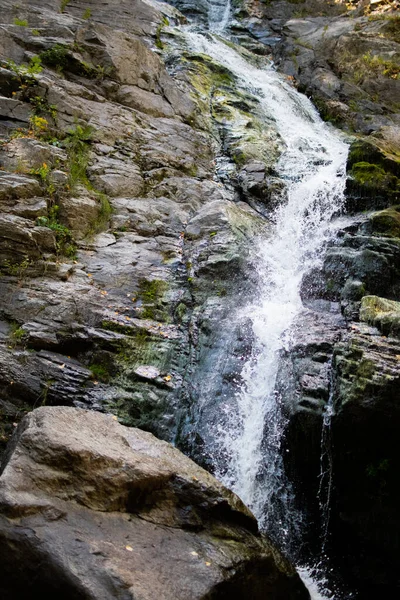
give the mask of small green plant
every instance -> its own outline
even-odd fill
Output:
[[[33,75],[40,74],[41,73],[43,69],[42,69],[40,56],[36,55],[34,55],[30,60],[30,62],[28,66],[28,73],[29,75]]]
[[[14,323],[11,323],[11,330],[9,336],[11,344],[14,346],[20,345],[22,343],[23,339],[26,335],[26,331],[16,322],[12,322]]]
[[[92,14],[91,9],[89,8],[87,8],[84,12],[82,16],[82,19],[87,20],[91,18]]]
[[[29,102],[34,106],[35,115],[39,115],[42,113],[49,114],[54,121],[57,116],[57,108],[55,104],[50,105],[44,97],[37,95],[29,98]]]
[[[30,264],[30,259],[26,256],[22,261],[18,262],[12,262],[7,259],[3,262],[2,268],[4,268],[8,274],[21,280],[23,279]]]
[[[43,163],[39,168],[35,168],[30,170],[29,172],[30,174],[38,176],[41,180],[42,182],[46,182],[48,178],[50,171],[50,167],[45,163]]]
[[[93,127],[89,125],[81,125],[77,124],[74,129],[69,130],[63,144],[67,151],[69,159],[69,184],[72,191],[78,183],[89,184],[86,173],[89,159],[90,145],[93,134]]]
[[[54,205],[49,211],[49,217],[41,216],[36,220],[36,224],[39,226],[47,227],[55,233],[57,248],[57,253],[62,254],[71,258],[75,258],[76,254],[76,248],[70,229],[59,222],[59,205]]]
[[[91,370],[93,378],[103,382],[108,382],[110,378],[110,375],[105,366],[98,364],[95,363],[89,366],[90,371]]]
[[[35,54],[31,59],[28,65],[24,64],[18,65],[12,60],[4,61],[0,61],[1,66],[3,66],[8,69],[14,72],[18,79],[20,84],[20,87],[24,86],[33,85],[36,83],[36,76],[42,72],[41,60],[39,56]]]
[[[112,208],[109,201],[108,197],[103,193],[97,191],[88,183],[87,187],[95,196],[100,206],[98,216],[92,224],[90,229],[88,233],[89,236],[99,233],[107,228],[112,212]]]
[[[39,136],[47,131],[48,127],[48,122],[45,118],[37,116],[38,115],[32,115],[29,119],[30,125],[32,130],[34,134]]]
[[[46,50],[41,52],[39,56],[42,62],[47,66],[56,70],[61,71],[67,66],[70,56],[70,50],[68,46],[56,43],[57,44]]]
[[[71,0],[61,0],[60,11],[60,13],[63,13],[65,10],[70,1]]]
[[[31,32],[33,36],[40,36],[40,31],[37,29],[32,29]]]
[[[27,27],[28,25],[28,21],[25,19],[14,18],[14,22],[13,20],[14,25],[22,27]]]
[[[43,185],[45,186],[47,194],[52,197],[55,191],[55,185],[50,181],[51,167],[47,163],[43,163],[40,167],[31,169],[29,173],[38,177]]]

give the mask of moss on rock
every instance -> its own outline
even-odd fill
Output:
[[[379,328],[383,334],[398,337],[400,334],[400,302],[398,302],[376,296],[365,296],[361,301],[360,316],[360,320],[366,322]]]
[[[374,213],[370,218],[370,226],[374,234],[382,235],[388,237],[393,237],[400,238],[400,206],[394,206],[387,209]]]

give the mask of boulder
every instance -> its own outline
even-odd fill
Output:
[[[107,600],[112,598],[150,600],[157,597],[169,600],[236,598],[304,600],[310,597],[295,571],[266,538],[259,534],[254,517],[238,498],[210,475],[170,445],[142,431],[121,426],[110,416],[78,409],[42,407],[27,415],[20,424],[8,448],[0,481],[0,531],[1,597],[5,600],[37,597],[46,598]]]

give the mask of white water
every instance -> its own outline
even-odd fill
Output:
[[[217,474],[227,486],[234,490],[253,511],[264,529],[279,539],[280,545],[289,550],[300,518],[290,507],[291,491],[284,475],[281,441],[285,424],[275,386],[281,352],[290,345],[292,327],[302,309],[300,287],[303,276],[320,262],[326,242],[335,232],[331,223],[333,215],[340,210],[343,200],[347,147],[321,119],[311,103],[270,67],[256,68],[221,39],[188,31],[186,37],[189,49],[208,55],[231,71],[237,77],[238,85],[258,97],[267,121],[273,120],[285,146],[278,164],[279,175],[287,184],[288,201],[277,209],[272,217],[276,228],[270,239],[261,241],[255,251],[254,263],[259,279],[259,295],[251,306],[246,307],[246,315],[251,318],[255,342],[252,354],[242,372],[243,384],[239,393],[221,406],[221,423],[212,434],[217,447],[216,456],[225,457],[217,467]],[[300,573],[310,591],[313,600],[329,600],[333,596],[327,592],[321,595],[324,583],[318,585],[306,569],[300,569]],[[226,26],[230,15],[230,3],[226,3],[226,12],[222,13],[219,1],[215,12],[210,15],[210,30],[222,32]]]
[[[209,27],[210,31],[217,33],[222,33],[226,28],[228,24],[230,18],[231,8],[231,0],[213,0],[215,1],[210,3],[208,14],[208,19]]]
[[[282,458],[279,451],[282,432],[284,425],[274,391],[280,353],[290,343],[290,329],[302,309],[300,286],[302,278],[320,259],[324,243],[333,232],[330,219],[340,208],[343,201],[347,147],[322,121],[312,104],[272,69],[260,69],[253,66],[234,50],[218,39],[210,39],[195,33],[187,33],[190,48],[208,55],[229,69],[238,79],[240,85],[257,95],[267,118],[273,119],[286,147],[278,163],[279,174],[287,182],[288,202],[277,209],[274,216],[275,231],[270,240],[264,240],[258,248],[254,263],[258,271],[260,295],[253,306],[247,307],[246,313],[252,320],[255,339],[254,352],[241,373],[245,383],[236,399],[239,415],[232,410],[232,421],[224,431],[216,432],[216,437],[225,450],[223,455],[231,457],[228,471],[220,474],[224,480],[252,509],[263,526],[269,527],[269,516],[265,509],[283,486]],[[259,477],[264,467],[268,470],[264,477]]]

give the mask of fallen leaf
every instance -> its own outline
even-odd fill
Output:
[[[59,365],[60,370],[61,369],[65,368],[65,363],[61,364],[63,365]]]
[[[134,549],[130,546],[129,545],[125,546],[125,549],[130,552],[134,551],[132,550]]]
[[[164,377],[164,380],[168,382],[169,381],[171,380],[171,375],[168,375]]]
[[[207,566],[211,566],[211,562],[205,562],[206,567]]]
[[[198,553],[196,551],[192,551],[190,554],[193,556],[198,556]]]

